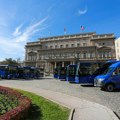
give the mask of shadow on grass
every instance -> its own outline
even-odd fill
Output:
[[[40,109],[37,105],[33,104],[32,104],[29,111],[27,118],[24,120],[41,120],[42,118],[42,114]]]

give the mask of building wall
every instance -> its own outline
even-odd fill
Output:
[[[116,53],[116,59],[119,60],[120,60],[120,37],[116,39],[115,42],[115,48],[116,50],[115,49]]]
[[[106,34],[96,35],[96,33],[86,33],[82,34],[69,35],[52,37],[45,38],[41,38],[40,41],[27,43],[26,47],[26,56],[25,61],[26,65],[41,67],[45,68],[45,70],[49,72],[53,72],[53,69],[57,66],[65,66],[68,64],[75,64],[77,60],[78,61],[103,61],[107,60],[114,59],[116,58],[115,53],[115,45],[114,38],[115,40],[114,34]]]

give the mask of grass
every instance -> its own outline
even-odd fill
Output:
[[[70,114],[70,110],[57,104],[50,101],[44,98],[33,93],[27,92],[28,91],[16,90],[22,93],[24,95],[31,99],[32,103],[32,105],[29,112],[28,118],[25,120],[68,120],[69,114]]]

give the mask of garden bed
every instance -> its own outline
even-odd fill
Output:
[[[11,98],[5,95],[0,94],[0,115],[2,115],[11,110],[12,109],[13,109],[18,106],[18,100],[16,99]]]
[[[12,89],[5,87],[0,86],[0,112],[1,110],[0,115],[0,120],[18,120],[25,119],[28,113],[29,109],[31,105],[31,100],[24,96],[20,93]]]

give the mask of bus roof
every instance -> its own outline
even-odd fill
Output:
[[[7,64],[9,65],[0,65],[1,66],[6,66],[4,67],[12,66],[16,66],[18,65],[13,65]]]
[[[72,65],[67,65],[70,66],[76,66],[76,64]]]
[[[113,63],[110,67],[116,67],[120,66],[120,62],[115,62],[117,63]]]

